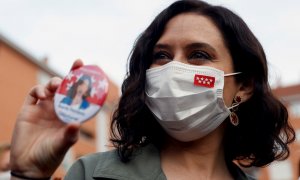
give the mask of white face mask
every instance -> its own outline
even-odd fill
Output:
[[[181,63],[174,60],[162,66],[149,69],[146,72],[146,103],[148,107],[152,112],[157,120],[169,135],[178,140],[186,142],[198,139],[208,134],[214,130],[229,116],[231,108],[227,108],[223,100],[224,76],[230,76],[240,73],[233,73],[224,75],[223,71],[211,67],[203,66],[198,66]]]

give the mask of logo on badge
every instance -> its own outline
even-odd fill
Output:
[[[101,108],[106,98],[108,91],[108,80],[105,74],[98,66],[92,65],[87,65],[71,71],[63,80],[60,86],[57,90],[54,97],[54,103],[55,111],[57,115],[62,121],[66,123],[79,122],[81,123],[89,119],[95,115]]]

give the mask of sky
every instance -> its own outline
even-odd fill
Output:
[[[86,1],[80,0],[0,0],[0,33],[33,56],[41,60],[47,58],[49,66],[61,75],[67,74],[74,60],[80,58],[87,64],[95,64],[101,67],[112,81],[120,86],[125,76],[127,64],[127,59],[136,39],[142,31],[146,28],[159,12],[175,1],[173,0],[91,0]],[[287,0],[283,1],[277,0],[211,0],[207,2],[217,5],[222,5],[230,9],[242,17],[257,37],[263,46],[265,50],[269,64],[270,72],[269,74],[271,87],[284,86],[300,83],[300,23],[299,19],[300,15],[300,0]]]

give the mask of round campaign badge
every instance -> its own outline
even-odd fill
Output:
[[[54,97],[54,105],[55,111],[60,120],[66,123],[79,122],[81,123],[89,119],[95,115],[100,109],[104,103],[105,100],[108,93],[108,80],[105,74],[98,66],[92,65],[87,65],[71,71],[63,80],[61,84],[57,90]]]

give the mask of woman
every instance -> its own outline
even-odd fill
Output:
[[[67,94],[67,96],[60,102],[69,105],[77,109],[85,109],[89,107],[89,102],[85,99],[90,96],[91,88],[92,88],[92,84],[90,76],[86,75],[83,75],[70,89]]]
[[[175,2],[159,14],[137,40],[130,57],[129,71],[122,87],[122,95],[118,108],[114,114],[112,124],[112,141],[116,147],[115,151],[85,156],[75,163],[67,174],[66,179],[91,179],[95,178],[124,179],[252,179],[236,167],[235,163],[248,167],[255,166],[259,167],[264,166],[278,159],[284,159],[289,155],[288,144],[294,140],[295,133],[288,123],[288,116],[286,108],[272,95],[268,82],[268,74],[266,58],[262,47],[243,20],[226,8],[218,6],[213,6],[201,1],[184,0]],[[12,171],[14,176],[20,176],[40,178],[50,176],[61,161],[65,152],[77,139],[79,126],[75,124],[65,125],[59,122],[51,107],[51,98],[55,90],[60,83],[59,79],[53,78],[45,88],[40,86],[33,88],[26,100],[21,113],[18,117],[13,139],[12,152]],[[29,136],[26,132],[33,126],[37,126],[35,133]],[[73,69],[82,66],[82,61],[75,61]],[[27,134],[28,138],[26,143],[19,138]],[[28,111],[35,108],[40,108],[35,114]],[[60,131],[52,137],[43,137],[51,134]],[[27,151],[22,154],[21,147]]]

